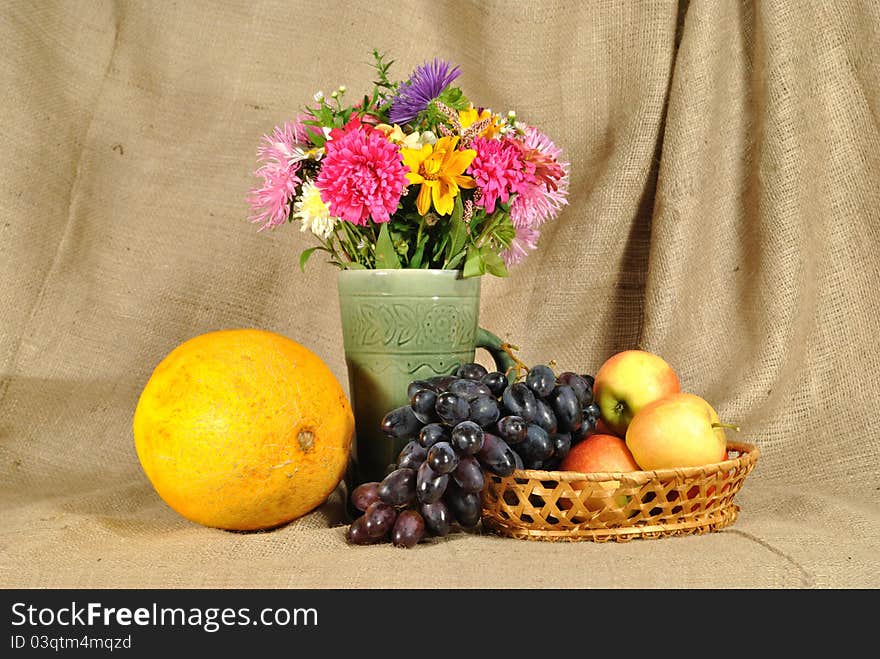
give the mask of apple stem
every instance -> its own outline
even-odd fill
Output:
[[[741,427],[731,424],[723,423],[718,423],[714,423],[710,425],[714,428],[724,428],[732,430],[739,432]]]

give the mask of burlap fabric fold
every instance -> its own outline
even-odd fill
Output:
[[[0,572],[2,587],[748,587],[877,587],[880,583],[880,443],[877,333],[880,316],[880,5],[865,1],[441,2],[322,2],[5,2],[0,9],[3,156],[0,163]],[[707,397],[763,454],[739,496],[740,518],[722,533],[615,544],[550,544],[463,533],[413,550],[346,546],[339,495],[308,516],[270,533],[235,534],[198,527],[179,517],[159,499],[139,468],[130,423],[137,397],[156,363],[178,343],[205,330],[247,326],[276,330],[310,347],[346,382],[334,269],[315,260],[300,274],[296,259],[309,240],[292,226],[260,234],[245,218],[259,136],[293,116],[317,89],[368,90],[372,77],[369,54],[374,45],[394,57],[399,78],[427,58],[442,56],[462,66],[461,85],[476,100],[539,125],[564,149],[572,171],[570,206],[542,234],[538,249],[506,279],[485,280],[480,323],[521,347],[521,358],[591,373],[615,350],[638,346],[659,353],[676,367],[686,388]]]

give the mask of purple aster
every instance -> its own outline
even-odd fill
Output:
[[[442,93],[460,74],[460,70],[457,66],[450,70],[450,64],[446,61],[435,58],[433,62],[426,62],[414,70],[407,81],[400,84],[389,112],[389,119],[392,123],[402,125],[414,119],[419,113],[427,108],[430,102]]]

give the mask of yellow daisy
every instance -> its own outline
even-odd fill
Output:
[[[455,198],[459,193],[459,188],[470,189],[476,186],[473,178],[463,174],[476,156],[476,151],[472,149],[456,150],[459,139],[456,135],[439,138],[434,145],[426,144],[419,149],[402,149],[403,162],[410,168],[406,176],[410,184],[421,184],[416,204],[419,213],[423,216],[427,214],[432,204],[439,215],[449,215],[453,212]]]
[[[463,131],[476,122],[485,119],[491,119],[489,125],[476,137],[483,137],[489,139],[498,134],[499,130],[499,117],[491,113],[488,109],[484,109],[480,112],[472,105],[467,109],[459,111],[459,120]]]

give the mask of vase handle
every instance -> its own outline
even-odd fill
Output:
[[[476,338],[476,348],[482,348],[488,351],[492,357],[499,372],[507,374],[508,380],[511,384],[516,378],[516,364],[510,354],[503,349],[504,342],[494,334],[481,327],[478,327]]]

